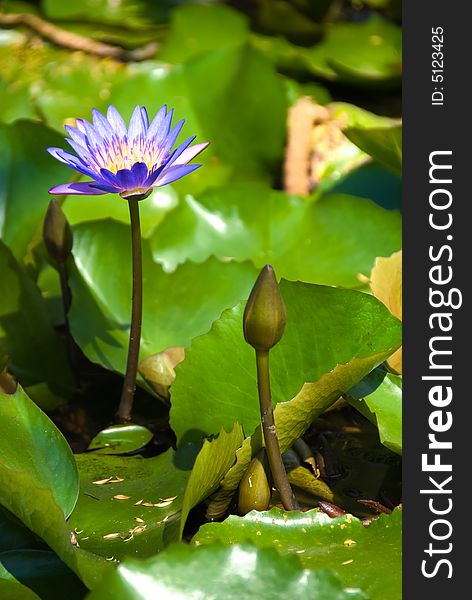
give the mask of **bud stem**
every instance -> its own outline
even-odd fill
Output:
[[[64,317],[64,323],[66,339],[66,348],[70,367],[75,379],[77,386],[80,386],[80,372],[76,357],[77,357],[75,344],[70,332],[70,328],[68,315],[71,304],[71,293],[68,282],[67,262],[56,262],[59,275]]]
[[[269,351],[256,350],[256,358],[258,385],[262,427],[263,431],[266,451],[270,468],[275,485],[280,495],[283,505],[286,510],[295,510],[299,508],[291,488],[283,462],[281,454],[275,426],[270,387]]]
[[[130,215],[131,231],[132,253],[132,308],[130,334],[126,372],[119,407],[117,413],[117,421],[121,423],[130,422],[136,384],[140,345],[142,317],[142,260],[141,233],[139,211],[139,201],[135,199],[129,199],[128,202]]]

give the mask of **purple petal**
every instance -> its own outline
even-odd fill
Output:
[[[102,146],[104,142],[104,140],[102,136],[94,126],[86,120],[83,120],[83,124],[85,131],[87,139],[87,144],[89,147],[96,148]]]
[[[86,142],[86,137],[84,133],[83,133],[79,130],[73,127],[66,125],[65,128],[66,131],[69,135],[72,140],[78,144],[79,144],[85,148],[87,147]]]
[[[140,137],[144,137],[145,135],[144,123],[142,117],[141,108],[138,104],[134,110],[131,118],[129,126],[127,135],[128,141],[132,143],[132,142]]]
[[[121,190],[121,189],[115,185],[109,185],[104,181],[99,181],[97,178],[97,183],[91,183],[91,187],[94,188],[101,190],[104,192],[109,193],[113,193],[118,194]]]
[[[209,145],[209,142],[205,142],[203,143],[197,144],[186,149],[183,149],[181,153],[174,157],[172,164],[174,166],[186,165]]]
[[[147,139],[149,140],[155,137],[160,128],[163,121],[166,116],[167,112],[167,105],[163,105],[158,111],[148,129],[147,134]]]
[[[156,147],[161,147],[164,145],[166,137],[168,136],[173,116],[173,109],[171,109],[163,118],[158,127],[153,129],[154,120],[150,127],[147,134],[147,140],[154,143]],[[155,132],[153,135],[153,130]]]
[[[144,182],[143,181],[142,187],[147,188],[151,187],[154,183],[161,173],[165,165],[163,165],[150,174]]]
[[[139,187],[140,182],[138,182],[135,174],[132,170],[128,169],[119,169],[116,174],[116,178],[121,190],[126,191],[133,190]]]
[[[183,119],[177,123],[167,137],[166,137],[164,149],[165,149],[165,152],[170,152],[172,149],[183,126],[186,121]]]
[[[82,160],[88,163],[93,162],[94,159],[89,149],[84,147],[79,143],[71,139],[65,138],[65,140],[76,152]]]
[[[174,164],[176,160],[186,149],[191,143],[195,140],[196,136],[192,136],[186,140],[175,149],[169,157],[166,162],[165,167],[169,167]]]
[[[93,124],[95,128],[99,134],[103,139],[110,140],[113,138],[114,133],[112,128],[108,121],[101,112],[94,108],[93,107],[92,114]]]
[[[76,119],[76,126],[77,128],[81,133],[85,134],[84,120],[82,119]]]
[[[131,169],[132,172],[135,177],[137,183],[137,187],[142,187],[143,184],[148,176],[148,168],[146,164],[142,162],[138,162],[133,165]]]
[[[159,147],[162,145],[169,134],[170,128],[172,121],[174,111],[172,108],[167,114],[163,120],[161,125],[158,130],[155,137],[155,141]]]
[[[160,177],[157,178],[155,185],[157,187],[163,186],[173,182],[183,177],[199,168],[202,165],[199,164],[195,165],[171,167],[163,171]]]
[[[70,194],[81,195],[101,195],[107,193],[107,192],[96,187],[92,187],[93,184],[90,182],[76,182],[72,183],[62,184],[54,187],[49,190],[49,194],[66,195]]]
[[[145,107],[141,107],[141,114],[144,126],[146,132],[149,126],[149,118],[147,110]]]
[[[121,187],[117,179],[115,174],[109,170],[104,168],[103,168],[101,169],[100,170],[100,176],[107,184],[111,186],[115,186],[115,188],[119,188]]]
[[[95,175],[94,171],[89,168],[84,164],[80,158],[62,149],[58,148],[49,147],[47,149],[48,153],[56,159],[65,164],[73,168],[81,173],[91,176]]]
[[[113,130],[117,135],[119,137],[125,137],[127,130],[126,125],[123,119],[118,111],[113,105],[109,105],[107,112],[107,119],[111,126]]]

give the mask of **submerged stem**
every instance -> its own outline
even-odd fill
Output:
[[[117,413],[117,421],[123,423],[130,421],[136,385],[140,345],[142,317],[142,260],[141,237],[139,210],[139,201],[135,199],[129,199],[128,202],[130,215],[131,229],[132,253],[132,308],[130,334],[126,372],[119,407]]]
[[[269,356],[269,351],[256,350],[256,356],[258,387],[261,415],[261,419],[266,451],[270,468],[275,485],[279,492],[283,505],[286,510],[294,510],[298,508],[298,504],[292,491],[282,459],[275,426],[270,387]]]

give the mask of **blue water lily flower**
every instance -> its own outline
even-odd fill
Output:
[[[93,124],[81,119],[76,119],[76,127],[66,126],[65,128],[70,137],[65,139],[75,151],[77,156],[60,148],[47,148],[48,152],[55,158],[79,172],[92,178],[91,182],[68,183],[56,186],[48,191],[52,194],[65,194],[96,195],[110,193],[118,193],[121,197],[142,199],[151,193],[152,188],[169,184],[199,168],[199,164],[188,164],[193,158],[208,146],[208,142],[191,145],[196,136],[192,136],[174,149],[174,145],[185,121],[181,120],[171,129],[173,110],[167,111],[167,106],[162,106],[150,124],[146,108],[137,106],[132,115],[128,128],[117,109],[110,104],[106,118],[100,111],[93,109]]]

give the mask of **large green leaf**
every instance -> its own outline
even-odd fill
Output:
[[[250,259],[260,268],[267,262],[272,264],[280,277],[332,285],[359,286],[358,273],[370,273],[376,256],[387,255],[401,247],[401,220],[398,213],[384,210],[369,200],[341,195],[329,195],[314,203],[255,184],[211,189],[196,198],[188,194],[156,230],[151,239],[154,258],[170,269],[187,260],[202,261],[213,255],[220,258],[233,257],[239,261]]]
[[[214,492],[219,486],[225,475],[235,461],[235,455],[238,448],[242,445],[244,437],[241,427],[237,422],[229,433],[222,428],[217,438],[211,441],[205,440],[196,460],[186,488],[182,508],[181,531],[182,532],[190,510]]]
[[[367,527],[358,519],[349,514],[333,519],[316,509],[303,513],[295,511],[287,512],[275,508],[267,512],[253,511],[244,517],[230,516],[225,522],[204,525],[193,539],[195,544],[212,544],[219,542],[229,545],[250,542],[261,548],[274,548],[284,555],[296,554],[305,568],[314,569],[332,568],[346,586],[363,589],[373,600],[398,600],[401,595],[401,532],[402,514],[401,509],[396,509],[392,515],[383,515]]]
[[[65,3],[60,0],[42,0],[41,4],[47,16],[55,20],[84,20],[93,22],[118,24],[122,27],[129,27],[134,28],[146,26],[153,20],[159,21],[167,19],[172,8],[177,4],[179,0],[159,0],[159,2],[151,2],[147,0],[130,0],[115,2],[107,0],[69,0]]]
[[[65,519],[71,510],[77,496],[78,485],[76,469],[71,452],[61,435],[54,425],[26,395],[19,386],[15,394],[10,395],[0,392],[0,410],[2,421],[7,425],[0,441],[0,503],[18,518],[32,531],[43,539],[58,555],[83,581],[90,589],[98,582],[106,570],[112,567],[111,563],[86,552],[72,543],[70,530]]]
[[[0,593],[1,597],[10,600],[41,600],[39,596],[28,587],[19,581],[4,568],[0,562]]]
[[[255,3],[253,20],[255,21],[255,29],[271,34],[280,38],[284,37],[307,44],[319,38],[322,29],[319,24],[328,9],[331,0],[319,0],[315,2],[303,0],[259,0]]]
[[[398,175],[402,174],[402,126],[398,125],[393,127],[365,128],[361,128],[351,127],[344,130],[345,135],[362,150]]]
[[[338,102],[330,105],[332,116],[340,120],[344,127],[343,132],[351,141],[372,158],[401,177],[402,171],[402,129],[401,120],[378,115],[354,105],[343,102]]]
[[[61,508],[66,519],[73,510],[78,495],[78,475],[73,455],[68,444],[60,432],[49,419],[26,395],[19,385],[14,395],[1,393],[0,412],[4,430],[0,440],[0,464],[6,478],[9,472],[13,478],[16,473],[27,474],[30,478],[29,490],[37,486],[49,489],[57,503]],[[18,494],[15,503],[22,505],[21,496],[27,490],[22,490],[22,494]],[[21,510],[27,510],[24,505]]]
[[[241,45],[246,39],[248,34],[248,27],[244,15],[226,6],[202,6],[190,4],[185,4],[174,10],[172,14],[169,34],[162,49],[159,53],[159,58],[164,61],[175,64],[181,63],[199,54],[213,51],[223,48]]]
[[[348,397],[350,403],[378,427],[380,439],[383,444],[398,454],[402,454],[402,377],[388,373],[384,378],[381,384],[372,392],[362,398],[357,399]]]
[[[36,231],[40,227],[49,202],[48,189],[57,183],[68,181],[72,173],[65,165],[51,159],[45,148],[49,146],[60,146],[63,142],[62,137],[42,124],[29,121],[19,121],[9,125],[0,125],[0,238],[10,247],[17,258],[22,259]]]
[[[47,410],[53,408],[61,403],[63,397],[71,393],[72,385],[72,378],[66,358],[65,345],[59,340],[52,327],[51,320],[38,288],[16,261],[10,250],[0,240],[0,354],[5,353],[10,356],[10,367],[15,375],[28,390],[35,401]]]
[[[23,84],[10,85],[0,76],[0,95],[1,99],[0,110],[0,121],[7,123],[11,123],[19,119],[28,118],[34,118],[35,114],[31,105],[27,86]],[[4,35],[5,31],[4,29],[1,34]]]
[[[336,22],[328,26],[324,40],[302,54],[308,67],[317,75],[330,80],[339,80],[343,82],[359,86],[386,85],[399,87],[401,76],[401,31],[399,27],[379,17],[375,16],[365,21],[357,23]]]
[[[273,549],[260,549],[247,545],[237,545],[230,547],[216,545],[194,548],[182,544],[173,546],[157,557],[143,561],[128,559],[89,596],[90,600],[142,600],[150,598],[223,598],[227,600],[278,600],[282,598],[305,598],[309,600],[368,600],[363,593],[354,589],[347,590],[330,571],[309,571],[301,568],[298,559],[294,557],[280,557]]]
[[[70,528],[74,529],[81,548],[108,558],[120,559],[129,555],[147,557],[157,553],[170,543],[179,540],[182,505],[186,486],[195,454],[194,447],[184,447],[176,454],[172,450],[153,458],[109,456],[93,452],[76,456],[80,477],[80,491],[78,503],[68,522]]]
[[[45,550],[17,550],[0,553],[0,592],[2,599],[20,600],[24,597],[20,593],[25,593],[21,587],[31,590],[33,598],[41,598],[41,600],[64,600],[64,590],[67,590],[67,597],[71,600],[81,600],[86,592],[86,588],[69,568],[52,552]],[[9,597],[6,591],[2,593],[2,587],[5,583],[16,584]],[[25,600],[31,596],[24,595]]]
[[[79,197],[75,196],[67,196],[62,206],[69,223],[73,225],[84,222],[110,218],[128,225],[130,219],[128,203],[117,195],[108,194],[102,197],[90,196]],[[178,201],[176,192],[170,185],[163,188],[155,188],[151,195],[145,201],[140,203],[141,230],[143,237],[149,237],[162,220],[167,212],[176,206]]]
[[[383,116],[367,110],[356,105],[345,102],[334,102],[329,105],[331,118],[339,119],[343,127],[366,129],[385,128],[395,127],[401,124],[401,120],[397,118]]]
[[[282,340],[271,352],[271,375],[273,402],[279,404],[276,409],[276,420],[282,449],[286,450],[306,429],[314,418],[394,351],[400,345],[401,325],[378,300],[360,292],[282,280],[281,289],[287,308],[287,326]],[[180,441],[186,441],[217,432],[223,424],[226,429],[239,421],[247,434],[253,433],[260,420],[257,392],[254,350],[245,343],[242,333],[242,304],[224,313],[209,333],[195,339],[187,352],[185,361],[176,368],[177,378],[171,389],[172,395],[171,424]]]
[[[131,255],[129,227],[109,220],[79,225],[74,232],[74,254],[76,266],[70,279],[73,297],[70,320],[73,336],[90,359],[118,372],[124,373],[126,361],[131,304]],[[160,265],[153,262],[147,241],[143,239],[143,260],[144,294],[142,338],[140,359],[173,346],[187,346],[193,337],[207,331],[225,308],[232,306],[247,295],[258,273],[250,264],[222,263],[213,258],[202,264],[186,263],[173,274],[166,274]]]

